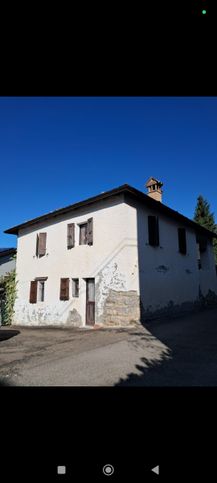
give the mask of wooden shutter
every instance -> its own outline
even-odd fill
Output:
[[[39,242],[39,236],[37,233],[36,238],[36,256],[38,256]]]
[[[186,232],[185,228],[178,228],[178,234],[179,248],[179,252],[183,254],[186,254]]]
[[[69,249],[73,247],[74,247],[75,241],[75,227],[74,223],[72,223],[67,225],[67,248]]]
[[[69,278],[61,278],[60,281],[60,300],[69,300]]]
[[[89,218],[91,219],[88,219],[87,226],[87,241],[88,245],[93,245],[93,218]]]
[[[37,281],[31,281],[30,286],[30,295],[29,302],[32,303],[36,303],[37,301]]]
[[[153,246],[158,246],[159,244],[159,232],[158,217],[154,216],[148,216],[148,222],[149,240],[149,244]]]
[[[204,236],[199,234],[198,236],[197,234],[197,241],[199,244],[199,248],[201,253],[206,251],[207,245],[207,238]]]
[[[46,253],[46,243],[47,233],[39,233],[39,237],[38,250],[38,254],[39,258],[40,256],[44,256]]]

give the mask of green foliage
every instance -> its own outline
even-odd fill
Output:
[[[213,227],[215,226],[214,214],[210,212],[210,206],[208,202],[204,199],[202,195],[200,195],[197,199],[197,205],[195,211],[194,217],[194,221],[202,225],[206,228],[212,231],[213,231]]]
[[[1,316],[1,321],[2,325],[10,325],[12,321],[12,319],[14,312],[14,305],[16,298],[17,294],[17,290],[16,285],[17,287],[16,275],[16,271],[15,269],[0,278],[0,285],[2,289],[3,287],[4,293],[3,299],[4,300],[0,301]],[[16,255],[15,255],[11,258],[15,260],[16,260]]]
[[[197,199],[197,204],[195,210],[194,216],[193,220],[211,231],[212,231],[217,234],[217,226],[215,222],[214,214],[210,212],[210,206],[206,199],[204,199],[202,195],[199,195]],[[213,238],[213,249],[215,258],[215,262],[217,265],[217,239]]]
[[[5,290],[5,294],[2,312],[2,324],[5,325],[10,325],[12,321],[12,319],[14,312],[14,305],[16,297],[16,284],[17,286],[16,277],[16,272],[17,271],[13,270],[11,272],[5,275],[3,282],[3,286]]]

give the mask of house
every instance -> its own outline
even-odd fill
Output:
[[[38,217],[9,229],[5,233],[17,235],[17,264],[16,268],[17,288],[17,298],[15,304],[14,324],[36,325],[90,326],[99,325],[112,326],[116,325],[127,326],[138,323],[143,319],[161,313],[169,313],[173,310],[191,309],[210,293],[217,295],[217,281],[212,244],[212,239],[216,235],[162,203],[162,182],[150,177],[146,184],[148,190],[146,194],[126,184],[85,200]]]
[[[15,269],[16,264],[15,260],[14,255],[16,255],[16,248],[0,248],[0,279],[3,275],[3,277],[8,273]]]

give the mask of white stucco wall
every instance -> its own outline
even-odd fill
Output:
[[[14,324],[41,325],[72,325],[70,313],[75,309],[80,317],[80,325],[86,325],[86,278],[95,278],[96,295],[95,302],[95,323],[102,323],[105,304],[111,289],[118,292],[133,291],[140,295],[144,310],[153,312],[171,305],[175,306],[195,302],[199,296],[199,290],[205,296],[209,289],[217,293],[217,280],[212,249],[210,242],[203,258],[202,270],[198,270],[196,239],[193,228],[186,227],[187,243],[187,255],[179,254],[177,228],[181,226],[175,219],[171,219],[129,199],[123,195],[119,195],[76,210],[48,221],[20,230],[17,247],[17,262],[16,266],[18,295],[15,304]],[[70,298],[67,302],[59,300],[60,286],[60,278],[79,278],[80,289],[78,298],[73,298],[70,285]],[[30,282],[37,277],[49,277],[45,284],[45,301],[29,304]],[[79,223],[85,222],[89,217],[93,217],[93,246],[79,245]],[[159,247],[153,247],[148,245],[148,215],[159,215],[159,233],[160,243]],[[36,258],[36,234],[42,231],[47,232],[47,246],[46,255],[40,258]],[[75,248],[67,249],[67,223],[75,223]]]
[[[85,326],[86,308],[86,285],[85,278],[94,277],[96,286],[96,323],[100,322],[103,311],[103,305],[109,289],[120,290],[138,290],[138,272],[135,270],[138,264],[137,253],[133,247],[136,241],[131,239],[131,232],[128,228],[127,217],[128,210],[123,200],[123,194],[111,199],[99,202],[55,219],[20,230],[17,247],[17,298],[15,304],[14,324],[26,324],[30,325],[47,324],[66,324],[71,310],[76,309],[81,317],[81,323]],[[70,287],[70,301],[59,301],[60,283],[60,278],[70,278],[79,278],[80,289],[79,298],[72,298]],[[29,304],[30,281],[37,277],[49,277],[45,284],[45,301],[34,304]],[[79,228],[77,224],[87,221],[89,217],[93,217],[93,246],[79,245]],[[47,232],[47,246],[46,255],[40,258],[36,258],[36,234],[42,231]],[[75,223],[75,248],[67,249],[67,223]]]
[[[187,303],[196,301],[199,296],[199,285],[204,297],[210,289],[217,294],[217,282],[213,252],[211,243],[208,243],[207,251],[204,257],[207,261],[200,271],[198,268],[196,238],[194,230],[191,228],[183,225],[174,219],[171,219],[162,214],[141,205],[137,205],[137,216],[138,250],[139,276],[139,288],[142,302],[145,310],[156,311],[170,305],[181,305]],[[148,238],[148,215],[157,215],[159,219],[159,247],[153,247],[149,245]],[[179,253],[178,242],[178,228],[183,226],[186,230],[187,254],[185,255]],[[131,210],[135,215],[135,207],[131,206]]]
[[[217,293],[217,278],[215,266],[214,254],[212,245],[211,241],[209,241],[207,246],[207,250],[203,253],[201,255],[201,263],[202,267],[199,271],[199,278],[200,288],[203,295],[206,296],[206,295],[210,289],[216,293]]]

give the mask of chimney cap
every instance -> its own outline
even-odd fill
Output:
[[[159,187],[163,186],[163,183],[155,178],[154,177],[150,177],[147,181],[145,186],[148,188],[148,187],[153,185],[154,184],[158,184]]]

